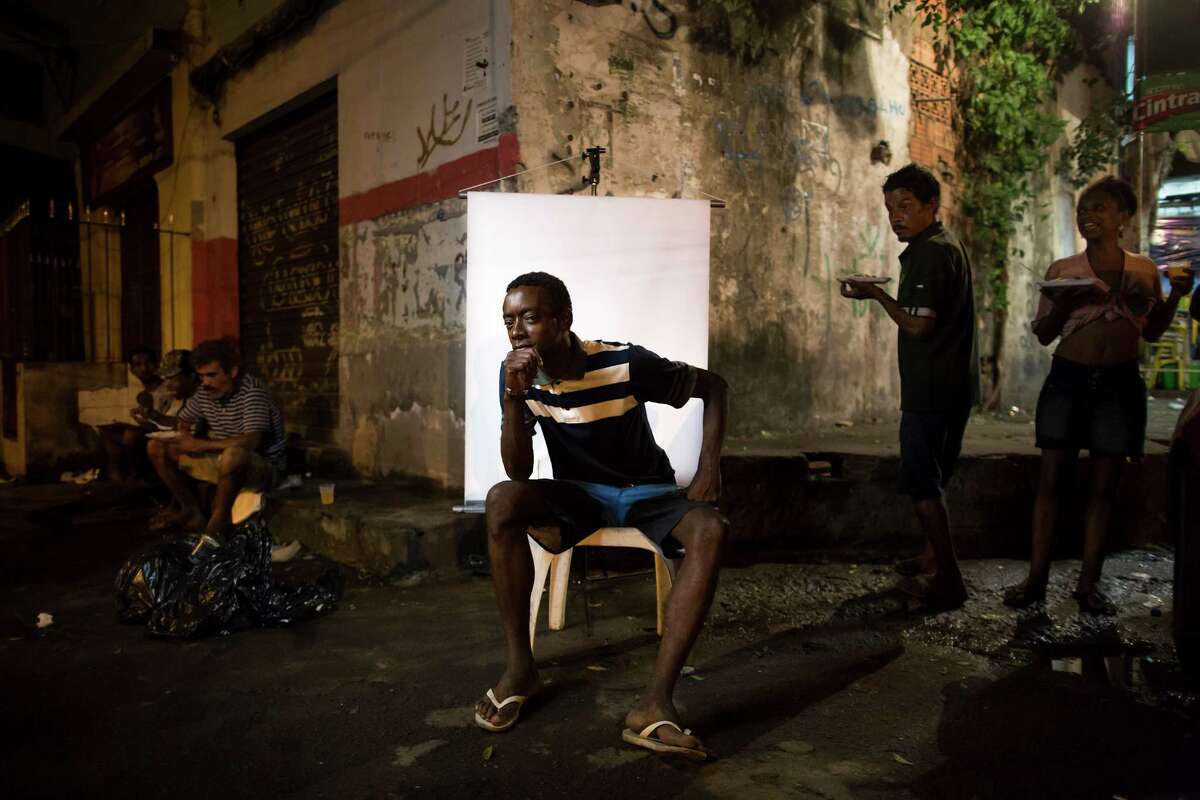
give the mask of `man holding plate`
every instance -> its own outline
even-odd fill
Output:
[[[941,186],[931,172],[911,163],[889,176],[882,189],[891,227],[900,241],[909,244],[900,256],[901,270],[897,298],[889,296],[878,279],[860,275],[841,279],[843,297],[878,301],[898,327],[898,357],[901,382],[900,491],[912,497],[916,515],[928,541],[923,555],[897,563],[897,571],[906,577],[897,588],[922,600],[930,610],[946,610],[960,607],[968,597],[953,546],[944,492],[960,451],[962,438],[971,409],[979,401],[979,371],[976,316],[970,262],[962,243],[937,220]]]

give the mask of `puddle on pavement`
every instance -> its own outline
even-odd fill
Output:
[[[1075,676],[1079,681],[1079,688],[1102,690],[1119,690],[1148,705],[1163,705],[1193,713],[1200,713],[1200,681],[1190,680],[1176,661],[1159,659],[1148,652],[1148,648],[1128,645],[1048,648],[1041,651],[1026,651],[1028,665],[1043,672],[1047,676]]]

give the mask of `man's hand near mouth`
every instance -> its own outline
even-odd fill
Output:
[[[535,377],[542,364],[542,360],[536,349],[531,345],[523,345],[510,351],[505,360],[505,380],[506,394],[513,396],[523,396],[532,385]]]

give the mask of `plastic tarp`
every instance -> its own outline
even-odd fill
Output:
[[[249,628],[286,625],[333,611],[345,585],[338,571],[330,569],[314,583],[299,585],[280,585],[273,580],[271,559],[272,537],[264,522],[256,516],[235,528],[223,546],[192,560],[190,553],[196,542],[195,536],[155,545],[130,558],[118,572],[115,585],[119,620],[133,624],[144,624],[152,635],[180,638],[197,638]]]

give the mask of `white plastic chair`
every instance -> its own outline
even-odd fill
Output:
[[[239,524],[254,514],[262,511],[265,505],[263,493],[259,491],[243,490],[238,493],[231,510],[231,522],[235,525]]]
[[[550,553],[539,545],[532,537],[528,537],[534,568],[534,577],[530,600],[530,644],[532,649],[536,635],[536,626],[543,593],[549,576],[549,628],[554,631],[565,628],[565,606],[573,548],[558,554]],[[575,547],[626,547],[646,550],[654,553],[656,590],[657,634],[662,636],[665,605],[677,573],[678,561],[664,556],[660,547],[636,528],[601,528],[576,544]]]

